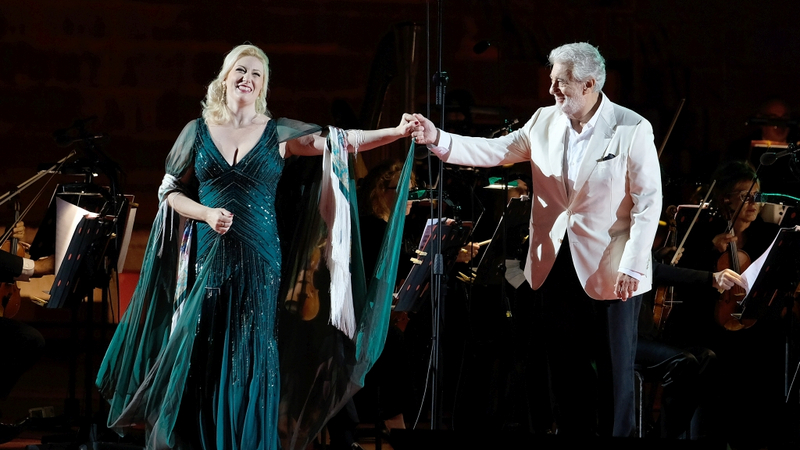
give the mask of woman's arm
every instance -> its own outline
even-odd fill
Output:
[[[229,229],[232,223],[233,218],[233,214],[223,208],[211,208],[203,205],[193,200],[182,193],[177,191],[173,191],[167,195],[166,200],[171,207],[182,216],[207,223],[215,231],[220,234],[225,234]],[[192,170],[188,170],[182,178],[182,182],[187,182],[193,175]]]
[[[347,130],[348,152],[367,151],[390,143],[402,137],[409,136],[420,125],[412,115],[404,114],[399,125],[393,128],[384,128],[376,130]],[[284,157],[294,155],[309,156],[320,155],[325,150],[326,138],[322,137],[318,132],[288,141],[282,145],[281,150]]]

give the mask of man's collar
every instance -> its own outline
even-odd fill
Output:
[[[602,112],[606,102],[606,98],[602,91],[598,93],[599,99],[599,104],[597,108],[592,116],[589,120],[584,126],[584,129],[589,128],[593,128],[595,127],[599,117]]]
[[[587,123],[583,125],[582,132],[587,129],[591,129],[595,127],[599,118],[599,117],[609,101],[606,98],[601,91],[599,94],[599,100],[600,104],[592,116]],[[572,132],[577,133],[577,132],[572,126],[570,117],[562,111],[558,110],[561,114],[561,119],[566,127]]]

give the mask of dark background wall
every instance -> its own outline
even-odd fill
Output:
[[[52,132],[68,127],[76,119],[98,116],[89,129],[109,136],[102,149],[125,171],[124,189],[140,202],[139,225],[147,228],[155,213],[155,192],[163,174],[163,161],[182,125],[199,115],[205,87],[219,69],[224,52],[247,40],[263,48],[271,61],[269,107],[273,114],[323,124],[338,122],[343,111],[357,117],[365,106],[370,69],[381,39],[401,24],[416,24],[418,69],[413,81],[417,111],[425,111],[425,22],[428,7],[435,23],[437,2],[418,0],[293,0],[251,1],[171,0],[6,0],[0,4],[0,141],[4,163],[0,167],[0,189],[4,192],[33,175],[38,165],[64,157],[69,149],[55,145]],[[680,1],[602,0],[598,1],[450,0],[445,2],[442,61],[451,78],[449,90],[467,90],[484,115],[475,119],[488,129],[514,117],[523,124],[536,108],[551,103],[546,55],[555,45],[584,39],[598,46],[608,61],[609,79],[605,90],[611,99],[644,114],[653,124],[659,146],[681,98],[687,101],[661,161],[668,176],[676,179],[706,181],[717,162],[731,153],[731,145],[755,131],[744,124],[766,98],[780,95],[797,108],[800,97],[796,61],[800,39],[796,24],[800,9],[797,1]],[[400,88],[391,86],[380,125],[395,125],[404,106],[396,96]],[[493,41],[488,50],[477,55],[472,48],[484,39]],[[401,152],[402,146],[376,154],[369,162]],[[35,227],[42,214],[34,210],[26,221]],[[433,28],[431,48],[435,59],[437,30]],[[23,204],[34,196],[32,190],[21,195]],[[10,219],[10,213],[1,207],[0,219]]]

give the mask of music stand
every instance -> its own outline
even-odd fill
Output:
[[[790,354],[793,316],[792,312],[800,278],[800,260],[796,257],[800,251],[800,225],[792,228],[782,228],[767,251],[752,264],[742,275],[748,281],[755,277],[747,296],[741,301],[742,309],[741,314],[733,314],[739,321],[746,320],[759,319],[771,314],[778,316],[783,308],[788,308],[784,319],[788,322],[786,327],[784,389],[786,399],[788,403],[791,392],[791,386],[788,382],[789,378]],[[795,378],[800,368],[800,362],[795,372]]]
[[[509,200],[505,214],[501,217],[494,234],[475,271],[474,283],[485,285],[497,285],[505,282],[505,261],[506,255],[515,255],[516,251],[504,252],[503,245],[503,234],[505,229],[508,234],[505,244],[516,250],[525,243],[529,230],[529,223],[531,211],[531,199],[527,197],[516,197]]]
[[[92,418],[92,393],[94,389],[93,369],[94,345],[94,333],[93,294],[95,287],[102,290],[103,317],[107,317],[108,293],[111,273],[120,262],[122,247],[129,232],[130,196],[119,195],[113,196],[104,188],[90,183],[77,183],[57,186],[44,218],[31,247],[32,258],[54,255],[56,276],[49,292],[49,299],[33,299],[46,308],[67,308],[71,310],[71,338],[73,342],[69,365],[68,397],[65,401],[65,417],[78,417],[82,422],[78,438],[89,438]],[[85,298],[86,302],[83,345],[85,372],[84,376],[85,414],[81,416],[80,405],[76,395],[79,333],[79,307]]]
[[[438,231],[438,224],[430,219],[424,231],[421,247],[416,251],[419,258],[411,259],[414,264],[404,282],[394,295],[398,300],[393,309],[397,312],[408,311],[417,312],[422,304],[422,294],[428,290],[433,259],[433,254],[431,249],[434,239],[440,235]],[[460,249],[464,246],[472,228],[472,222],[457,222],[445,219],[441,228],[441,253],[445,262],[445,273],[449,272],[454,265]]]
[[[777,301],[784,297],[793,295],[800,281],[800,261],[797,257],[800,252],[800,227],[780,229],[775,239],[765,255],[756,260],[742,275],[749,280],[755,273],[757,275],[747,295],[741,302],[742,308],[741,314],[736,314],[740,320],[749,319],[758,319],[766,316],[770,310],[780,310],[783,306],[783,302]]]

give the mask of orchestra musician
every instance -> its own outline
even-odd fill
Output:
[[[0,342],[3,342],[4,348],[0,373],[0,400],[6,400],[19,379],[41,356],[46,342],[40,332],[29,325],[14,319],[3,317],[0,313]],[[55,260],[51,257],[34,261],[28,258],[18,256],[5,251],[0,251],[0,283],[13,283],[17,281],[26,281],[31,278],[53,273]],[[21,430],[20,425],[1,423],[0,428],[0,443],[7,442],[14,438]],[[13,238],[23,240],[25,236],[25,228],[24,223],[19,221],[13,229]]]
[[[644,379],[657,381],[662,386],[659,417],[660,427],[659,434],[661,438],[699,440],[712,437],[714,433],[708,429],[705,411],[709,399],[706,393],[714,380],[714,362],[717,356],[710,349],[698,346],[680,348],[667,344],[662,340],[660,327],[654,323],[654,302],[662,289],[649,291],[643,297],[639,320],[639,336],[636,353],[636,363]],[[728,268],[715,272],[688,269],[653,260],[653,286],[682,286],[708,293],[730,289],[735,285],[745,287],[744,281],[739,274]],[[666,249],[674,254],[677,249],[673,247]],[[681,301],[670,298],[662,301]]]
[[[788,428],[780,425],[783,418],[784,334],[778,313],[761,318],[754,323],[739,323],[729,314],[722,314],[720,307],[728,302],[735,305],[743,296],[735,298],[735,289],[723,293],[677,287],[677,294],[682,301],[674,310],[666,326],[665,337],[670,344],[682,348],[693,345],[708,348],[717,355],[718,376],[711,392],[715,409],[709,416],[717,419],[711,426],[734,448],[761,448],[772,440],[779,439]],[[755,169],[747,161],[734,161],[722,163],[713,174],[715,185],[712,204],[715,208],[714,214],[705,220],[698,220],[699,227],[689,235],[679,265],[699,270],[712,271],[737,267],[741,272],[753,261],[764,253],[777,234],[779,226],[765,222],[759,215],[760,205],[757,201],[760,185]],[[736,417],[741,420],[731,421],[724,417]]]

